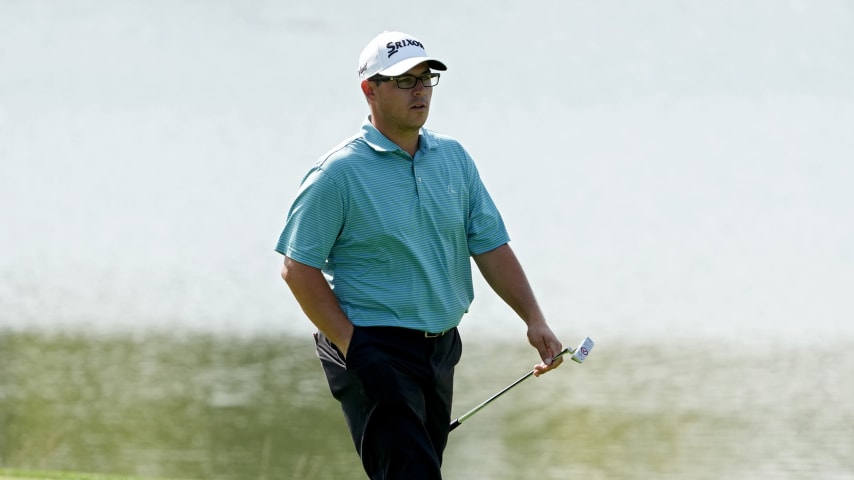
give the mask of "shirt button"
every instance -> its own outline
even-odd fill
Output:
[[[417,182],[419,183],[423,182],[422,181],[421,177],[417,177]]]

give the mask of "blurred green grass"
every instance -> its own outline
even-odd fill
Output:
[[[109,475],[74,472],[50,471],[36,471],[8,469],[0,469],[0,480],[18,480],[22,479],[39,480],[170,480],[168,479],[157,479],[118,475]]]
[[[111,480],[173,477],[230,480],[287,478],[293,480],[358,480],[364,477],[338,405],[330,396],[309,336],[249,338],[150,336],[99,336],[0,332],[0,466],[0,478]],[[450,438],[443,469],[449,478],[508,480],[527,478],[532,470],[543,480],[582,476],[591,480],[615,478],[839,478],[840,473],[854,471],[854,443],[847,427],[854,418],[850,378],[854,373],[850,340],[794,347],[728,344],[724,352],[715,342],[627,343],[602,338],[584,366],[571,363],[513,390],[455,431]],[[522,342],[486,346],[471,339],[457,370],[454,415],[460,415],[523,374],[536,363],[535,352]]]

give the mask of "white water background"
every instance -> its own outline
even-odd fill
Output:
[[[272,249],[301,176],[322,152],[356,131],[368,110],[358,88],[355,63],[363,44],[382,30],[404,30],[417,36],[450,66],[435,91],[428,128],[455,136],[471,151],[508,224],[515,248],[553,325],[568,344],[589,335],[600,341],[641,338],[822,342],[854,334],[854,5],[845,1],[473,2],[389,3],[233,1],[0,1],[0,6],[0,326],[14,330],[193,331],[222,333],[311,332],[311,328],[279,277],[280,258]],[[477,298],[462,326],[468,334],[523,338],[522,324],[477,277]]]

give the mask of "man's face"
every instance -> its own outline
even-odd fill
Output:
[[[424,86],[419,78],[412,89],[400,89],[394,80],[378,82],[372,82],[376,93],[371,102],[373,122],[381,131],[385,128],[391,130],[403,131],[418,130],[424,125],[428,117],[433,88]],[[414,67],[399,77],[407,76],[420,77],[431,72],[426,62]]]

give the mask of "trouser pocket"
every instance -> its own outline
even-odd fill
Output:
[[[383,349],[381,343],[359,327],[355,327],[353,335],[345,362],[346,370],[367,400],[372,403],[382,403],[402,400],[401,389],[391,359]]]

